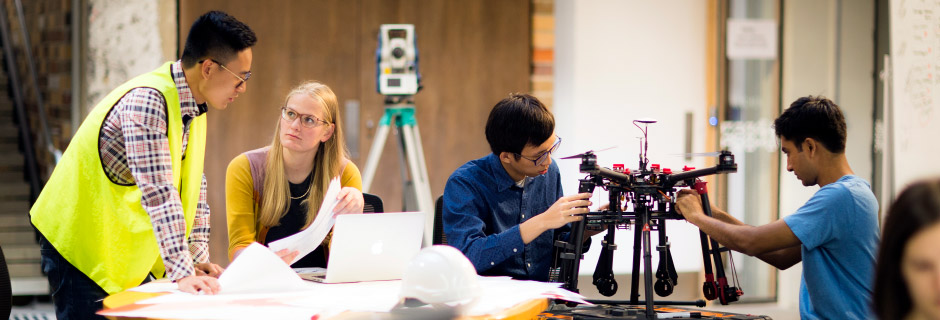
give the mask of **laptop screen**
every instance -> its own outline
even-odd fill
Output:
[[[334,225],[325,279],[326,283],[350,282],[401,279],[407,264],[420,250],[423,237],[425,214],[418,212],[404,212],[401,213],[351,214],[338,216]]]

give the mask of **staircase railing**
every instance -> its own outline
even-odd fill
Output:
[[[11,37],[5,0],[0,6],[0,32],[6,65],[8,71],[15,110],[19,127],[20,139],[25,157],[27,173],[31,191],[31,202],[35,200],[41,190],[42,185],[37,157],[33,144],[27,111],[24,102],[24,93],[22,84],[19,78],[15,54]],[[62,152],[56,148],[52,141],[41,91],[31,49],[30,39],[23,12],[21,0],[13,0],[16,11],[24,46],[24,51],[32,85],[35,91],[38,119],[41,130],[39,134],[44,141],[47,149],[53,155],[53,162],[49,168],[50,173],[61,157]]]

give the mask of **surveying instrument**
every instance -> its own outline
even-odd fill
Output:
[[[433,232],[434,209],[421,139],[417,122],[415,117],[414,96],[421,88],[418,66],[418,51],[415,43],[414,26],[410,24],[383,24],[380,28],[376,53],[377,66],[376,73],[377,91],[384,96],[385,111],[379,122],[379,126],[369,152],[363,176],[362,192],[369,192],[390,129],[393,125],[398,133],[399,158],[400,170],[403,183],[403,211],[418,211],[424,213],[426,217],[423,244],[430,245]]]

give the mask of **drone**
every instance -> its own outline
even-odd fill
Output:
[[[586,213],[582,220],[573,223],[569,241],[559,240],[554,242],[555,252],[549,281],[562,283],[565,289],[577,292],[579,263],[583,258],[582,238],[586,229],[607,231],[601,246],[601,252],[593,277],[593,283],[601,294],[611,297],[619,288],[612,271],[613,253],[617,246],[614,241],[616,228],[628,229],[632,225],[635,229],[630,300],[615,303],[635,305],[645,304],[647,319],[655,319],[653,292],[662,297],[671,295],[679,277],[675,269],[666,232],[666,219],[684,220],[683,216],[675,211],[677,188],[693,188],[700,194],[705,214],[712,217],[704,176],[737,172],[737,165],[731,152],[723,150],[717,154],[718,164],[713,167],[699,169],[684,167],[682,172],[674,173],[668,168],[661,169],[658,164],[649,165],[647,155],[647,126],[657,121],[650,119],[640,119],[632,121],[642,132],[638,169],[631,170],[618,163],[611,168],[598,167],[594,150],[561,159],[581,159],[579,171],[588,175],[579,181],[578,193],[591,193],[599,186],[609,193],[609,208],[603,211]],[[733,284],[729,284],[721,254],[730,249],[720,247],[717,241],[700,231],[700,238],[706,279],[703,285],[703,294],[708,301],[717,299],[723,305],[736,301],[743,293],[738,284],[735,269],[731,269]],[[651,257],[651,231],[658,231],[659,245],[655,247],[660,256],[654,286]],[[638,291],[641,260],[644,266],[645,301],[640,301]],[[659,305],[691,305],[704,306],[704,301],[699,300],[692,302],[659,301]],[[632,204],[632,211],[625,211],[623,204]]]

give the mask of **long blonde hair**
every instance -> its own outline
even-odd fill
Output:
[[[331,180],[342,173],[342,165],[348,157],[348,153],[343,134],[337,98],[331,89],[327,85],[314,81],[307,81],[293,88],[285,98],[284,106],[293,95],[305,94],[317,100],[325,110],[324,120],[334,125],[331,138],[319,145],[313,161],[312,180],[310,184],[307,197],[303,202],[307,207],[306,223],[303,228],[307,228],[313,221],[323,201],[323,198]],[[281,117],[279,114],[273,140],[267,158],[260,210],[259,221],[262,225],[270,228],[279,224],[280,219],[287,213],[290,205],[290,191],[284,163],[283,148],[280,138]]]

